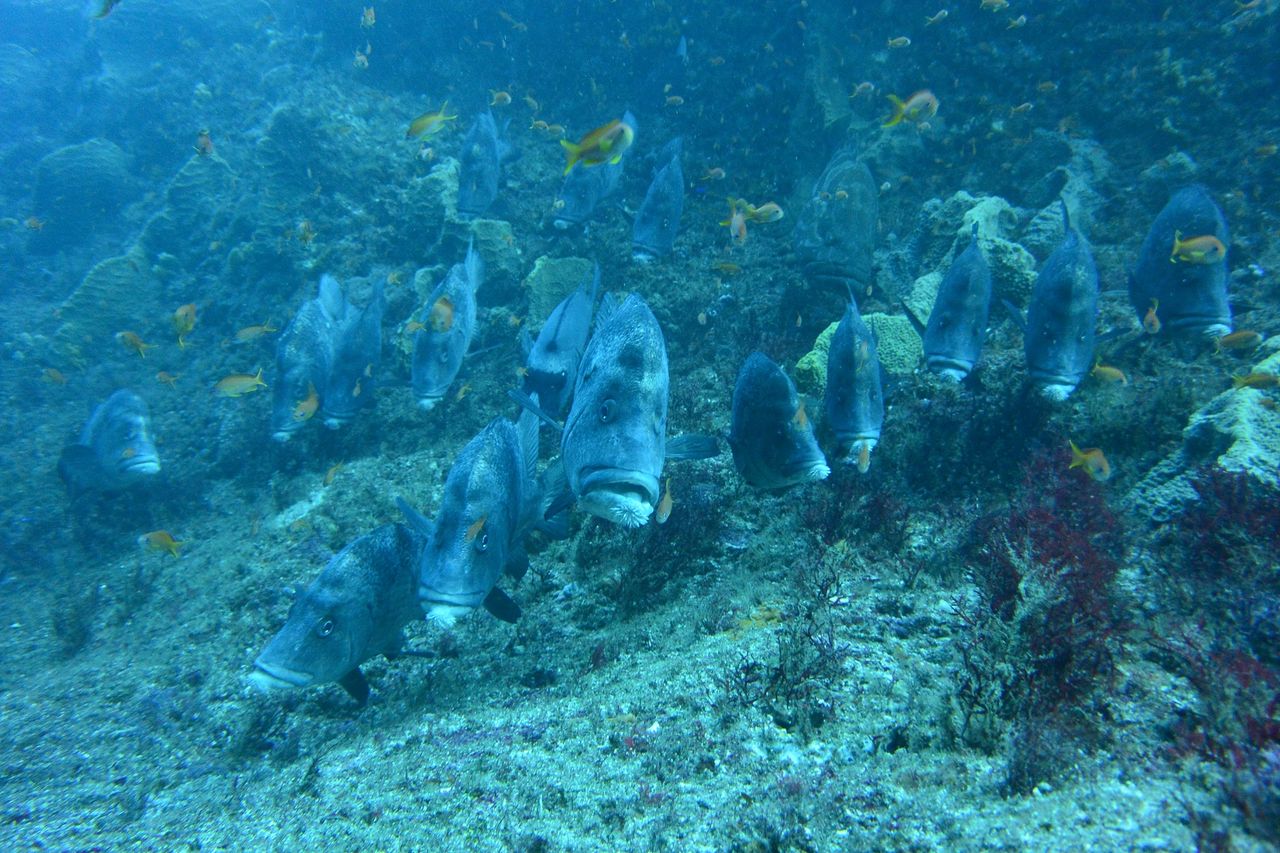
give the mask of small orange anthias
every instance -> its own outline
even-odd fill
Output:
[[[196,143],[194,147],[197,153],[201,156],[211,156],[214,152],[214,146],[209,129],[202,129],[198,132]]]

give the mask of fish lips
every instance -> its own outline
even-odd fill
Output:
[[[146,476],[153,475],[159,472],[161,468],[160,462],[156,453],[137,453],[132,457],[119,463],[118,470],[122,475],[133,476]]]
[[[647,521],[659,499],[659,483],[656,476],[632,469],[598,466],[581,468],[578,478],[578,500],[583,509],[608,520],[630,527],[639,527]]]
[[[254,662],[255,671],[250,675],[250,682],[264,690],[291,689],[305,687],[313,683],[315,679],[314,675],[289,668],[278,664],[273,664],[260,658]]]

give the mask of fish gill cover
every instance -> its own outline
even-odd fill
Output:
[[[988,0],[941,3],[355,3],[0,0],[0,279],[5,488],[0,494],[0,647],[4,653],[0,848],[430,849],[761,849],[1271,849],[1280,844],[1279,342],[1278,0],[1124,5]],[[442,578],[474,595],[443,602]]]

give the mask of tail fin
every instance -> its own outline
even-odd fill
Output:
[[[887,122],[881,126],[885,128],[894,126],[902,122],[906,114],[906,105],[900,98],[895,95],[891,94],[887,96],[893,105],[893,113]]]
[[[568,153],[568,161],[563,173],[567,176],[580,157],[580,149],[578,145],[561,138],[560,142],[562,146]]]

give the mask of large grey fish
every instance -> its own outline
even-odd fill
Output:
[[[271,423],[273,437],[278,441],[287,441],[293,433],[302,428],[318,408],[320,395],[326,388],[333,365],[338,343],[338,332],[354,309],[346,299],[336,279],[326,274],[321,277],[317,297],[304,303],[283,332],[277,344],[277,377],[272,386],[273,396]],[[315,403],[315,407],[299,406],[309,399]]]
[[[426,540],[402,524],[386,524],[355,540],[330,560],[320,574],[294,602],[284,625],[255,660],[251,682],[262,688],[294,688],[336,681],[362,705],[368,698],[369,688],[359,666],[379,654],[394,657],[402,648],[404,626],[423,616],[415,591],[417,563]]]
[[[329,376],[321,396],[324,424],[331,429],[335,429],[352,420],[361,409],[372,404],[378,372],[381,364],[382,334],[382,320],[386,305],[384,279],[380,276],[377,280],[371,302],[362,310],[348,312],[342,327],[337,330],[337,345]]]
[[[572,293],[567,296],[553,309],[528,352],[524,389],[527,393],[536,394],[540,403],[546,411],[558,416],[568,404],[575,382],[580,361],[591,334],[591,321],[600,281],[600,267],[596,263],[589,284],[586,280]]]
[[[460,218],[464,220],[482,216],[486,213],[498,195],[504,161],[511,157],[512,149],[503,136],[510,121],[504,122],[500,133],[491,111],[487,110],[475,118],[464,140],[460,156],[460,164],[457,209]]]
[[[715,439],[702,436],[683,436],[668,442],[666,434],[669,380],[666,348],[662,331],[647,304],[633,293],[619,307],[611,294],[605,297],[598,312],[595,330],[583,356],[561,442],[561,464],[569,496],[590,513],[623,526],[636,527],[645,524],[659,501],[659,480],[665,459],[705,458],[716,453]]]
[[[759,352],[753,352],[744,363],[739,373],[733,394],[731,427],[729,441],[736,467],[746,482],[756,488],[779,489],[801,483],[825,479],[831,471],[814,435],[813,429],[792,381],[776,363]]]
[[[992,286],[991,271],[978,243],[978,227],[975,221],[968,247],[955,258],[939,287],[923,338],[923,347],[927,365],[934,373],[956,381],[962,380],[972,371],[980,356],[987,327]]]
[[[658,157],[658,167],[633,223],[633,259],[644,262],[669,254],[678,233],[684,198],[684,177],[681,164],[682,139],[677,137],[664,146]]]
[[[506,622],[518,619],[520,608],[496,585],[504,571],[519,577],[528,566],[523,539],[540,521],[541,489],[534,474],[538,455],[538,419],[532,412],[524,411],[517,425],[501,417],[492,421],[461,450],[447,477],[442,502],[433,523],[421,515],[402,498],[396,502],[414,527],[430,539],[421,554],[418,571],[418,598],[428,617],[445,624],[481,605]]]
[[[1142,245],[1139,261],[1129,280],[1130,300],[1141,321],[1153,309],[1162,329],[1216,338],[1232,331],[1232,313],[1228,300],[1228,275],[1225,248],[1230,242],[1225,216],[1204,187],[1193,184],[1175,193],[1154,221]],[[1211,237],[1214,241],[1200,240],[1209,247],[1207,251],[1175,251],[1175,241]]]
[[[879,190],[868,168],[849,147],[836,151],[813,186],[810,197],[801,208],[793,234],[795,250],[806,279],[845,292],[861,293],[872,281],[872,264],[878,214]]]
[[[148,407],[142,398],[129,389],[119,389],[94,409],[81,431],[78,442],[64,447],[58,463],[58,472],[73,498],[90,491],[106,492],[122,490],[143,481],[159,472],[161,465],[151,432]]]
[[[863,474],[869,469],[871,452],[879,441],[884,418],[884,401],[876,341],[851,300],[830,341],[828,355],[824,405],[826,422],[836,438],[838,454],[850,462],[855,462]]]
[[[472,339],[476,321],[476,294],[484,276],[484,264],[473,244],[469,244],[465,260],[451,268],[443,281],[436,287],[419,313],[418,321],[425,326],[415,334],[411,371],[411,384],[420,408],[428,410],[438,404],[457,375]]]
[[[634,149],[634,142],[617,164],[609,162],[589,168],[578,168],[571,170],[565,178],[555,203],[553,225],[557,230],[564,230],[583,225],[591,219],[599,205],[617,191],[630,151]],[[629,111],[624,114],[622,122],[635,130],[639,129],[633,115]]]
[[[1071,226],[1065,201],[1062,205],[1064,239],[1046,261],[1035,282],[1028,311],[1024,340],[1024,347],[1029,377],[1048,399],[1063,400],[1074,390],[1093,365],[1098,295],[1098,273],[1087,241]]]

